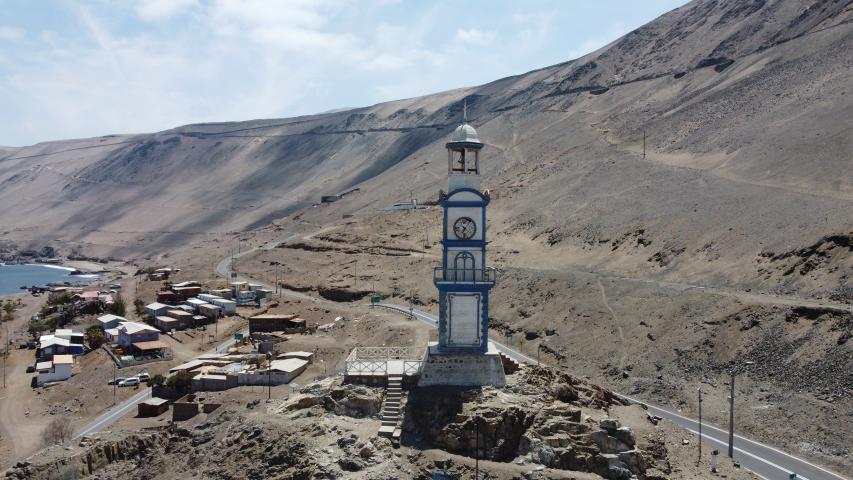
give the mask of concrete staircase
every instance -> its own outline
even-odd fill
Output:
[[[506,374],[511,374],[515,373],[521,369],[523,365],[508,356],[501,351],[499,354]]]
[[[403,399],[402,382],[403,378],[402,375],[388,375],[387,389],[382,408],[380,412],[381,426],[378,432],[380,436],[395,438],[399,438],[401,434],[400,423],[402,417]]]

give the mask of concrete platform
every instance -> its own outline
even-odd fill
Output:
[[[437,342],[431,342],[428,348],[426,357],[422,367],[418,387],[435,386],[450,386],[471,387],[488,386],[502,387],[506,385],[506,379],[502,361],[499,352],[490,341],[486,353],[439,353]]]

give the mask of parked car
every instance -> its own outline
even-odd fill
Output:
[[[38,345],[38,342],[34,341],[31,341],[27,342],[27,348],[30,349],[36,349]]]
[[[35,371],[35,366],[33,365],[28,365],[26,369],[26,373],[34,373]]]
[[[123,287],[119,284],[115,283],[113,284],[111,284],[110,287],[112,289],[120,289]]]
[[[150,375],[146,372],[142,372],[136,375],[136,377],[141,381],[139,382],[144,382],[150,379]]]
[[[108,383],[108,385],[112,385],[116,384],[117,385],[126,380],[124,377],[117,377],[117,378],[109,380]]]
[[[131,377],[119,382],[118,386],[121,387],[128,387],[137,386],[140,384],[140,380],[135,377]]]

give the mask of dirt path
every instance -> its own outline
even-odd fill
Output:
[[[623,371],[627,355],[625,339],[622,327],[619,322],[619,320],[614,311],[611,307],[608,301],[605,289],[601,281],[597,280],[598,285],[601,293],[601,297],[604,305],[611,315],[612,317],[613,323],[616,328],[619,337],[621,353],[619,363],[619,369]]]
[[[31,412],[30,408],[39,402],[30,385],[31,374],[26,374],[25,370],[27,365],[32,363],[33,357],[33,350],[14,350],[10,352],[7,367],[6,388],[0,394],[0,431],[2,435],[4,452],[4,458],[0,458],[0,467],[5,467],[15,460],[31,454],[40,447],[40,434],[51,418],[35,411]]]
[[[646,278],[637,278],[613,275],[604,273],[580,271],[601,278],[643,283],[655,285],[659,287],[684,291],[694,289],[707,293],[732,297],[747,303],[754,303],[791,306],[800,306],[816,308],[833,309],[844,311],[853,312],[853,305],[809,299],[794,296],[778,295],[756,292],[748,292],[731,288],[704,286],[685,283],[664,281]]]

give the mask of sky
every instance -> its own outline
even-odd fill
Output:
[[[307,0],[0,0],[0,145],[21,146],[51,140],[158,131],[192,123],[290,117],[429,94],[445,90],[476,85],[580,57],[683,4],[686,0],[549,0],[507,1]]]

